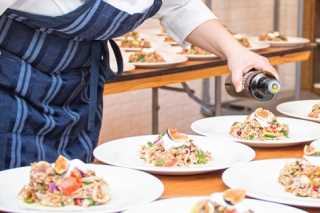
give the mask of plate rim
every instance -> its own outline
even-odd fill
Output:
[[[148,199],[140,200],[140,201],[125,207],[121,206],[118,206],[112,209],[100,208],[95,210],[88,208],[83,208],[79,207],[79,209],[67,211],[66,210],[62,211],[58,207],[56,208],[52,207],[52,211],[48,211],[50,213],[71,213],[78,212],[103,213],[108,213],[121,212],[131,208],[134,208],[140,205],[151,202],[160,198],[164,191],[164,185],[161,180],[154,176],[146,172],[122,167],[117,167],[108,165],[92,163],[87,163],[88,169],[92,169],[95,171],[99,170],[103,170],[104,172],[108,172],[116,170],[121,171],[130,171],[131,175],[133,173],[141,175],[145,178],[148,178],[148,180],[152,180],[153,184],[157,184],[157,188],[153,188],[148,194],[149,195]],[[0,201],[0,211],[10,212],[25,213],[38,212],[47,211],[44,209],[45,210],[34,208],[27,209],[23,208],[19,208],[17,205],[16,208],[10,208],[2,206]],[[8,173],[20,172],[18,171],[22,170],[27,170],[25,172],[30,171],[31,166],[23,166],[25,167],[14,168],[0,171],[0,179],[7,177],[3,174]],[[100,207],[104,205],[109,205],[108,204],[99,205]],[[21,184],[21,188],[24,186]],[[17,202],[19,201],[17,197]]]
[[[233,142],[235,141],[229,140],[224,140],[224,143],[234,144],[236,147],[246,149],[248,155],[246,159],[241,159],[241,161],[227,166],[212,167],[206,166],[208,167],[193,167],[190,169],[182,167],[177,170],[171,167],[156,167],[136,165],[133,166],[129,165],[125,165],[121,163],[108,160],[102,159],[102,157],[97,155],[99,152],[107,147],[113,145],[110,143],[116,143],[120,141],[123,143],[122,141],[128,140],[136,138],[140,138],[144,137],[146,138],[151,137],[155,139],[156,135],[141,135],[139,136],[135,136],[117,139],[103,143],[94,149],[93,154],[95,158],[104,163],[116,166],[128,168],[135,169],[150,173],[152,174],[179,175],[202,174],[215,171],[224,169],[234,165],[253,160],[256,155],[255,150],[250,147],[244,144],[238,143]],[[202,138],[207,140],[216,139],[213,137],[209,137],[198,135],[191,135],[187,134],[193,139]],[[221,143],[219,142],[213,142],[216,143]]]

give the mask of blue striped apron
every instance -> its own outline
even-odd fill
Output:
[[[109,41],[118,59],[121,59],[121,54],[117,46],[112,39],[131,31],[140,25],[143,21],[152,16],[161,8],[162,0],[155,0],[152,6],[141,13],[129,14],[116,8],[101,0],[86,0],[84,4],[73,11],[65,15],[53,17],[31,14],[8,9],[0,18],[0,170],[30,165],[33,162],[43,160],[52,162],[61,154],[70,159],[78,158],[88,163],[93,161],[93,150],[97,143],[101,126],[102,112],[102,97],[105,81],[114,78],[122,73],[122,61],[118,60],[118,73],[114,74],[109,65],[109,54],[107,42]]]

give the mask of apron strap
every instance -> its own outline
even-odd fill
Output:
[[[118,45],[114,40],[110,39],[109,42],[113,50],[116,60],[117,64],[117,69],[118,67],[117,74],[115,75],[120,76],[123,72],[123,68],[124,70],[123,65],[124,67],[123,62],[123,60],[122,55],[120,49]],[[114,74],[114,72],[111,73]]]
[[[117,76],[121,75],[123,72],[123,59],[120,50],[118,46],[114,41],[110,39],[109,42],[113,50],[117,62],[117,66],[118,70],[116,76],[111,69],[109,63],[109,53],[108,49],[107,42],[96,41],[92,41],[91,48],[91,55],[90,80],[90,93],[88,121],[88,125],[87,129],[90,131],[94,130],[95,115],[97,107],[97,97],[98,93],[99,75],[99,70],[101,58],[102,50],[102,46],[104,49],[104,54],[103,56],[104,66],[102,66],[105,77],[108,80],[114,79]]]

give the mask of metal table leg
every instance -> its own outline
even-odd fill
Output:
[[[221,83],[222,79],[221,76],[216,76],[215,79],[215,116],[219,116],[222,115],[221,104],[222,104],[221,101],[221,94],[222,90],[221,89]]]
[[[152,134],[156,134],[160,133],[158,131],[158,112],[160,108],[159,106],[158,99],[158,88],[152,88]]]
[[[300,92],[301,82],[301,62],[297,62],[296,64],[297,68],[296,66],[296,72],[295,87],[294,92],[295,90],[294,99],[295,100],[300,100],[300,94],[301,90]]]

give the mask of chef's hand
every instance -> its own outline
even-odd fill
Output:
[[[262,71],[266,71],[271,72],[279,81],[279,76],[276,70],[273,66],[271,66],[268,60],[268,59],[253,52],[247,49],[243,48],[243,50],[241,50],[235,51],[228,55],[228,67],[231,72],[232,78],[232,82],[235,87],[237,92],[241,92],[242,90],[242,86],[243,75],[249,71],[253,69],[253,70]]]
[[[237,92],[241,92],[242,88],[241,85],[243,77],[243,74],[247,73],[249,70],[254,69],[258,71],[270,71],[279,81],[279,76],[275,68],[271,66],[269,62],[266,58],[261,56],[242,46],[233,36],[218,20],[213,19],[202,23],[197,27],[187,36],[186,41],[217,55],[218,56],[223,59],[228,59],[228,66],[231,72],[232,76],[232,82],[235,87]]]

